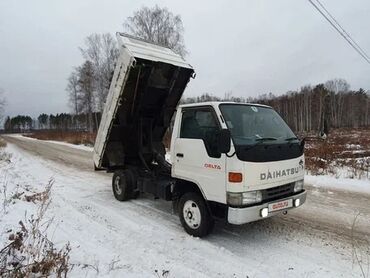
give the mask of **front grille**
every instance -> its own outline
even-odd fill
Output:
[[[270,188],[263,190],[262,191],[262,197],[263,201],[269,201],[276,200],[282,198],[287,197],[293,194],[294,192],[294,183],[290,183],[281,186]]]

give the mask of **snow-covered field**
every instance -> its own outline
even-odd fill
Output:
[[[73,277],[260,277],[362,277],[361,267],[368,278],[370,249],[368,243],[370,236],[370,211],[363,204],[370,203],[370,195],[362,195],[357,205],[351,202],[333,205],[332,193],[347,199],[336,192],[326,191],[328,204],[323,202],[319,204],[310,201],[290,216],[281,216],[238,227],[218,223],[213,234],[205,239],[193,238],[184,232],[176,215],[172,213],[171,204],[146,197],[123,203],[114,200],[111,191],[111,176],[105,173],[95,172],[68,162],[59,162],[59,153],[52,159],[43,157],[27,151],[13,144],[8,144],[5,151],[11,155],[10,162],[1,161],[0,168],[1,197],[0,204],[7,198],[17,192],[42,192],[51,178],[54,182],[51,192],[51,203],[44,220],[54,219],[48,229],[49,237],[58,246],[62,246],[68,242],[72,245],[70,262],[73,266],[68,276]],[[15,200],[2,208],[0,214],[0,249],[7,244],[9,231],[18,227],[18,221],[36,212],[39,203],[27,202],[22,198]],[[322,211],[327,213],[329,204],[333,207],[333,218],[343,216],[343,227],[334,228],[321,222],[315,222],[315,216],[310,215]],[[347,233],[345,229],[349,229],[356,210],[365,216],[359,220],[362,227],[359,232]],[[308,177],[308,181],[318,185],[331,185],[330,181]],[[309,198],[314,198],[321,190],[313,188]],[[349,184],[344,181],[343,187],[350,189]],[[303,219],[303,215],[308,215],[309,219]],[[68,146],[60,145],[67,151]]]
[[[345,190],[351,192],[365,193],[370,194],[370,179],[358,179],[342,178],[338,178],[328,175],[323,175],[315,176],[308,173],[305,177],[305,182],[315,187],[322,187],[336,189]]]
[[[324,176],[324,187],[334,179],[328,180],[326,176],[334,177],[340,181],[335,183],[342,187],[344,184],[342,180],[351,179],[355,182],[349,184],[357,183],[353,187],[357,190],[363,192],[363,188],[362,184],[367,181],[370,185],[370,129],[363,128],[353,129],[344,128],[342,129],[333,129],[328,137],[324,140],[320,139],[315,133],[307,134],[306,139],[305,151],[306,159],[306,168],[311,174],[319,176]],[[320,178],[317,178],[311,181],[319,182]],[[360,183],[355,181],[360,179]]]

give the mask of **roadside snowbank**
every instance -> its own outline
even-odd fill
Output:
[[[336,178],[332,176],[324,175],[320,175],[314,176],[306,173],[305,178],[305,183],[313,186],[314,187],[321,187],[330,188],[348,191],[370,194],[370,180],[349,179],[347,178]]]
[[[55,144],[62,145],[77,149],[88,151],[88,152],[92,152],[93,151],[93,147],[88,146],[84,145],[78,145],[60,141],[48,140],[40,140],[38,139],[25,136],[22,135],[24,134],[10,134],[6,136],[8,136],[23,139],[27,140],[40,141]]]

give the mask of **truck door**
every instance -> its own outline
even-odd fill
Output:
[[[221,128],[215,112],[213,108],[209,106],[202,107],[184,108],[182,110],[180,129],[173,145],[174,149],[172,152],[173,157],[172,160],[173,165],[172,176],[193,182],[199,186],[207,200],[222,202],[226,201],[225,190],[226,156],[218,152],[216,136],[218,132]]]

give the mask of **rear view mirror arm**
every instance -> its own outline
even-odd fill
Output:
[[[224,154],[229,158],[233,157],[236,153],[236,151],[233,151],[235,152],[230,155],[227,153]]]

